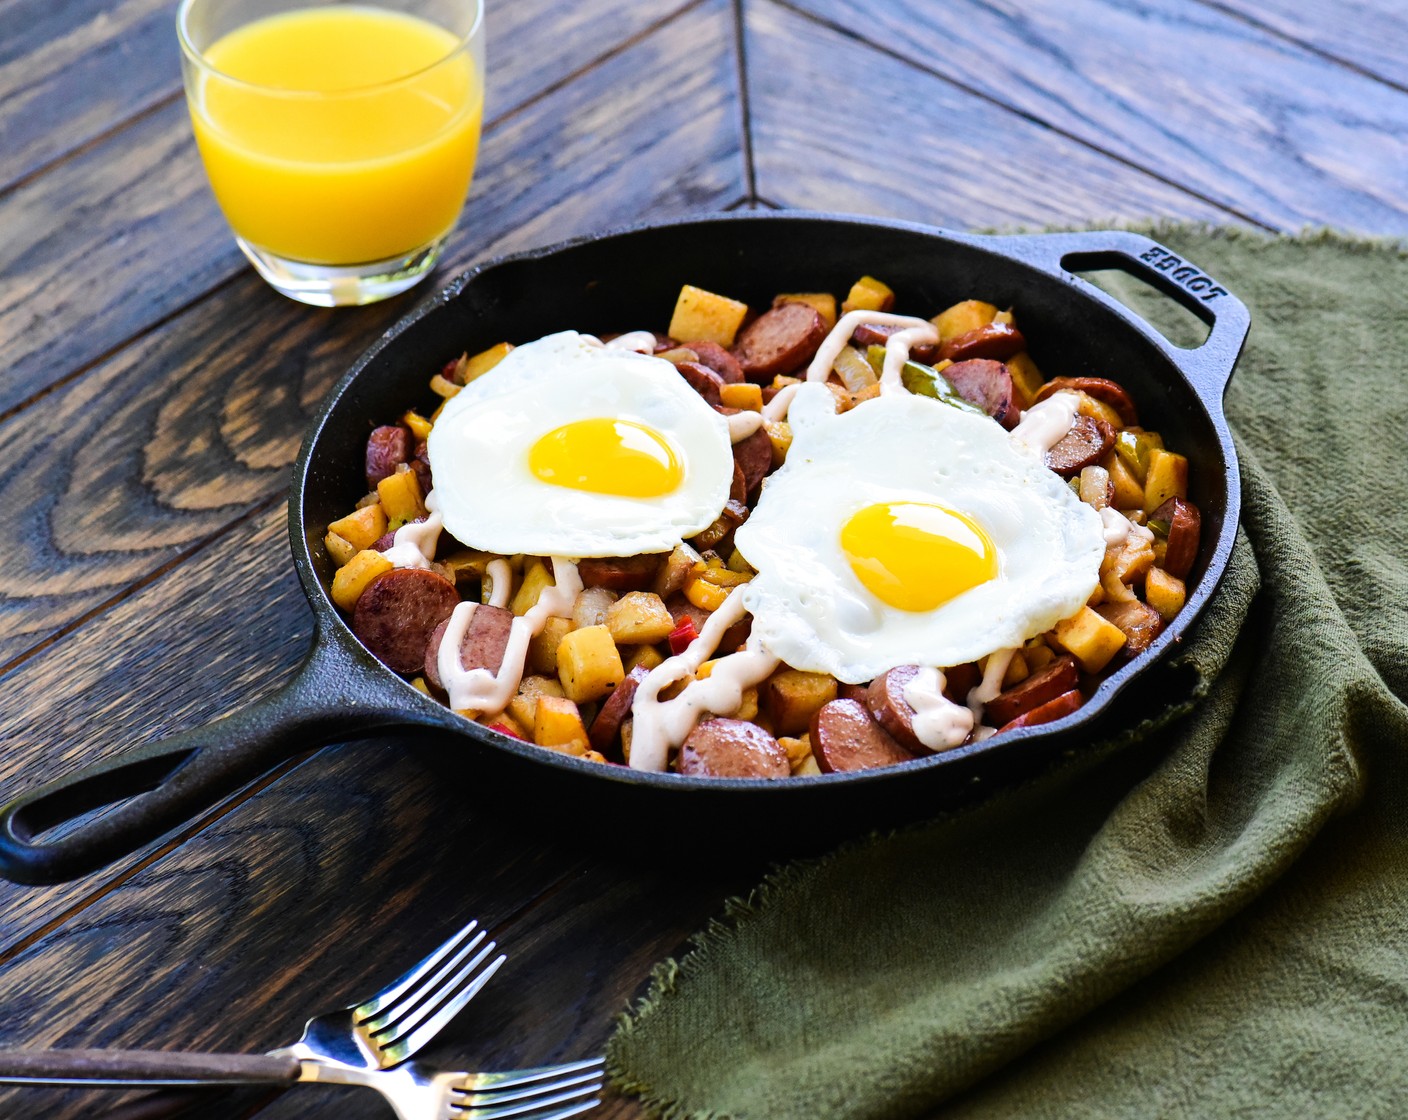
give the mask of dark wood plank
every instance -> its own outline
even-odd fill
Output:
[[[1225,221],[1228,215],[1188,194],[1101,155],[776,4],[751,0],[747,7],[746,45],[755,169],[760,196],[786,206],[868,212],[963,228],[1007,225],[1129,220],[1154,215]]]
[[[853,7],[838,0],[800,0],[799,6],[934,72],[1263,224],[1290,231],[1306,223],[1325,223],[1366,233],[1401,234],[1408,230],[1408,198],[1397,188],[1408,168],[1408,95],[1329,61],[1218,10],[1180,0],[1151,0],[1134,6],[1119,0],[1046,0],[1011,10],[974,0],[935,5],[913,0],[871,5],[859,25]],[[940,148],[958,121],[938,113],[925,117]],[[1014,129],[1011,142],[992,144],[986,152],[1026,150],[1026,137]],[[873,85],[871,73],[849,88]]]
[[[12,659],[185,553],[253,507],[282,491],[303,427],[320,397],[359,351],[419,295],[352,312],[307,309],[279,297],[247,272],[219,292],[31,408],[0,424],[0,443],[13,466],[0,481],[0,504],[30,513],[26,531],[0,579],[0,665]],[[440,281],[475,258],[633,220],[645,212],[661,215],[727,205],[743,194],[738,132],[728,105],[733,66],[724,3],[701,6],[489,132],[482,170]],[[33,300],[20,313],[38,313]]]

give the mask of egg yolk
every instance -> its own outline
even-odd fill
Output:
[[[536,477],[545,483],[594,493],[637,498],[656,497],[676,490],[685,472],[672,446],[659,431],[636,422],[611,418],[594,418],[575,421],[554,429],[537,440],[529,451],[529,468]]]
[[[890,606],[913,612],[932,610],[998,575],[998,553],[989,535],[968,516],[937,505],[914,502],[890,502],[866,506],[850,517],[841,529],[841,545],[856,576],[871,593]]]

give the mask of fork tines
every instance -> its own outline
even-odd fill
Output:
[[[604,1058],[597,1058],[571,1063],[500,1073],[482,1074],[467,1078],[463,1087],[451,1090],[449,1114],[463,1120],[564,1120],[593,1108],[603,1087]]]

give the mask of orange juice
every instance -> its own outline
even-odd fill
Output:
[[[482,77],[456,35],[417,16],[367,6],[336,5],[294,10],[258,19],[221,37],[201,53],[207,66],[190,98],[194,131],[216,198],[236,234],[249,243],[286,259],[323,265],[346,265],[385,260],[426,247],[450,231],[464,203],[477,154],[482,114]]]

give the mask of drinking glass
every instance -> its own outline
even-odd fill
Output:
[[[432,268],[465,203],[475,163],[482,120],[484,56],[482,0],[376,0],[375,5],[284,0],[182,0],[177,15],[185,88],[196,141],[215,196],[243,252],[272,287],[296,300],[320,306],[363,304],[409,289]]]

